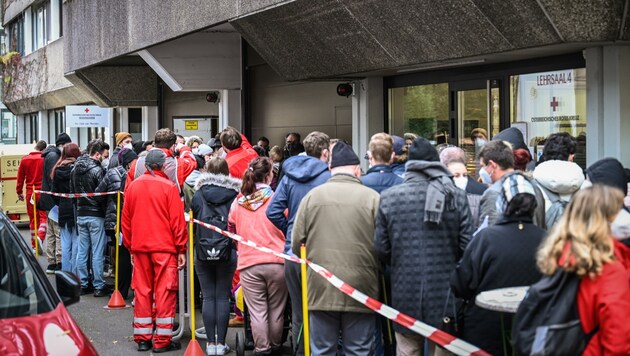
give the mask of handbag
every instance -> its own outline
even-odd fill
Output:
[[[456,336],[458,335],[460,329],[458,324],[457,317],[455,302],[455,298],[453,295],[453,302],[451,303],[452,309],[449,313],[449,301],[450,303],[452,293],[449,287],[446,300],[442,315],[443,315],[442,321],[439,329],[451,335]]]

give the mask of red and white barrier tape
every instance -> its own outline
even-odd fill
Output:
[[[245,239],[238,235],[222,230],[219,228],[193,218],[193,222],[224,235],[246,245],[296,263],[305,263],[317,273],[342,292],[377,313],[427,338],[451,352],[457,355],[489,356],[489,354],[479,348],[438,329],[422,322],[410,316],[400,312],[381,302],[368,296],[354,288],[337,277],[325,268],[313,262],[274,251],[266,247],[262,247],[251,241]]]
[[[49,195],[66,198],[71,198],[92,197],[99,196],[114,195],[118,193],[119,192],[113,192],[91,193],[56,193],[47,191],[35,190],[32,192],[39,194],[44,194]]]

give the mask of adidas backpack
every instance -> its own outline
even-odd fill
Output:
[[[205,262],[219,262],[229,260],[232,252],[232,244],[231,239],[211,229],[207,234],[200,234],[196,236],[195,247],[195,256],[198,261]],[[210,224],[223,230],[227,230],[227,218],[229,211],[229,206],[218,206],[213,209],[204,204],[202,216],[206,216],[206,210],[209,210],[215,214],[203,219],[203,222]]]
[[[581,355],[591,338],[597,332],[598,326],[587,335],[583,331],[577,308],[577,294],[580,282],[580,278],[574,273],[567,272],[560,268],[551,276],[545,276],[538,282],[531,286],[516,313],[512,331],[512,341],[514,352],[518,355]]]

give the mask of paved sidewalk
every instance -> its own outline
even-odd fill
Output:
[[[96,348],[100,355],[124,356],[137,354],[142,355],[151,355],[153,352],[141,353],[137,352],[136,345],[133,341],[132,330],[133,308],[110,310],[102,308],[109,302],[109,297],[95,298],[91,293],[82,297],[79,303],[69,306],[68,309],[77,323]],[[186,348],[191,338],[190,332],[188,330],[181,339],[182,350],[170,352],[164,355],[183,355]],[[228,345],[235,350],[235,336],[237,332],[243,330],[242,328],[229,328],[227,338]],[[38,261],[41,267],[45,270],[47,263],[45,255],[40,255]],[[197,310],[196,317],[197,327],[202,327],[203,323],[199,310]],[[29,230],[21,228],[20,232],[25,239],[29,238]],[[205,354],[205,340],[198,339],[200,345]],[[55,287],[54,275],[48,275],[51,282]],[[107,283],[114,283],[113,278],[107,278]],[[252,351],[247,351],[245,355],[253,355]],[[234,350],[228,355],[236,355]]]

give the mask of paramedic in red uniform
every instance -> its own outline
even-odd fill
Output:
[[[166,157],[165,163],[162,170],[166,177],[177,184],[178,191],[182,190],[185,179],[197,168],[197,162],[192,153],[190,148],[180,143],[176,143],[177,137],[175,133],[170,129],[166,128],[162,128],[156,132],[152,150],[160,150],[165,153]],[[131,182],[144,174],[146,170],[144,165],[145,157],[140,157],[132,163],[127,174],[126,187],[128,187]]]
[[[16,192],[19,200],[22,201],[26,200],[27,213],[29,217],[29,221],[31,236],[32,247],[35,248],[35,242],[34,237],[37,234],[42,242],[45,236],[47,218],[46,211],[42,210],[37,210],[37,220],[38,226],[35,226],[34,215],[34,210],[31,201],[34,185],[36,190],[41,190],[43,174],[43,166],[42,151],[46,148],[47,144],[45,141],[41,140],[35,144],[35,150],[22,158],[19,165],[16,187]],[[26,184],[26,197],[23,193],[24,184]],[[39,226],[43,224],[44,228],[40,231]],[[39,194],[37,198],[39,201]]]
[[[138,351],[148,351],[152,345],[154,353],[158,353],[181,349],[181,344],[171,340],[175,313],[178,284],[178,269],[182,269],[186,262],[187,229],[183,211],[184,207],[177,187],[162,170],[167,157],[163,150],[150,150],[144,161],[146,170],[144,174],[131,182],[126,188],[122,219],[123,242],[130,252],[133,269],[132,285],[135,291],[134,323],[134,341],[138,343]],[[152,318],[152,305],[155,301],[155,319]],[[155,337],[152,333],[155,325]]]

